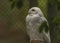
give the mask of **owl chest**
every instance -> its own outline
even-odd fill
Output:
[[[40,25],[41,21],[40,17],[38,16],[30,16],[29,19],[29,24],[33,25],[31,26],[36,25]]]
[[[32,16],[30,16],[29,18],[29,22],[34,22],[39,19],[36,18],[38,17]]]

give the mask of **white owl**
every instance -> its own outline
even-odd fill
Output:
[[[43,41],[46,43],[51,43],[50,37],[50,33],[48,23],[42,12],[40,8],[36,7],[31,7],[33,8],[29,9],[28,14],[26,17],[26,24],[27,30],[26,28],[27,32],[28,36],[29,34],[30,40],[30,41],[34,40],[38,40]]]

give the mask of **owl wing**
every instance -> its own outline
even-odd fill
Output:
[[[45,43],[51,43],[50,34],[50,28],[48,22],[45,17],[41,17],[42,21],[41,26],[38,28],[40,28],[40,32],[43,32],[43,38]]]
[[[49,25],[46,19],[43,17],[42,20],[42,22],[40,26],[39,27],[39,32],[42,32],[44,29],[46,33],[47,32],[49,31]]]

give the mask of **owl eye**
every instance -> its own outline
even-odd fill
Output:
[[[33,8],[32,11],[35,11]]]

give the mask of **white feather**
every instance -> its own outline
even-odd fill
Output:
[[[49,31],[47,34],[43,29],[43,32],[41,33],[38,32],[39,28],[39,27],[42,23],[43,21],[47,21],[42,12],[40,8],[36,7],[32,7],[30,10],[29,8],[28,14],[26,18],[26,20],[27,32],[28,36],[29,34],[30,40],[39,40],[44,41],[45,40],[49,43],[50,43],[50,36]],[[35,10],[33,12],[32,8],[33,9]],[[45,38],[45,39],[44,40],[44,38]]]

